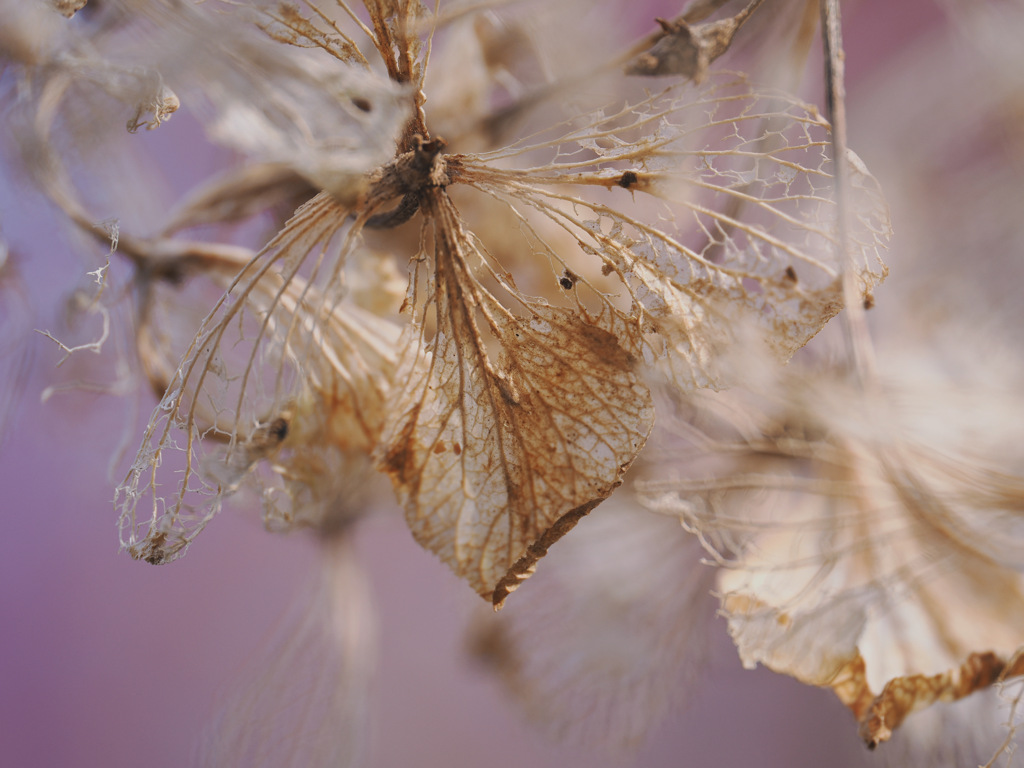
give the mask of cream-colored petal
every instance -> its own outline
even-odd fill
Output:
[[[1013,473],[1014,459],[1008,455],[990,456],[986,465],[964,451],[964,443],[928,445],[912,442],[912,435],[932,433],[925,401],[943,402],[942,389],[864,395],[832,378],[785,379],[789,409],[773,413],[767,400],[759,403],[770,412],[760,419],[760,433],[748,433],[742,442],[712,442],[718,457],[713,477],[650,485],[649,503],[675,512],[718,553],[722,567],[718,585],[731,634],[746,665],[760,663],[809,683],[832,687],[860,720],[862,737],[871,745],[887,740],[908,714],[939,701],[952,701],[1024,670],[1012,657],[1024,641],[1024,576],[1019,558],[1019,519],[1024,510],[1024,479]],[[916,410],[898,411],[887,407],[895,402],[915,402]],[[962,413],[949,419],[951,423],[969,422]]]

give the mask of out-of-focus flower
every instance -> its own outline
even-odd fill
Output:
[[[1015,201],[1021,195],[1018,175],[1007,171],[1020,143],[1006,122],[1020,98],[1020,77],[1007,76],[1002,45],[980,46],[968,62],[950,59],[951,39],[941,35],[918,50],[903,74],[881,85],[876,104],[906,103],[906,122],[893,121],[867,139],[878,154],[900,145],[906,150],[891,156],[889,187],[908,227],[895,261],[898,276],[872,314],[878,353],[878,381],[827,368],[812,359],[784,376],[769,374],[756,391],[701,399],[701,418],[686,431],[701,457],[672,481],[651,484],[646,490],[649,503],[678,513],[720,558],[719,589],[734,639],[746,664],[759,662],[813,684],[832,687],[858,718],[862,737],[872,746],[888,739],[909,713],[1002,684],[1013,701],[1013,677],[1024,672],[1019,653],[1023,640],[1024,561],[1020,558],[1024,495],[1024,457],[1020,450],[1022,366],[1018,301],[1010,296],[1019,274]],[[1009,725],[1008,747],[1017,728],[1015,709],[1000,710],[987,704],[945,708],[918,727],[935,750],[939,744],[967,761],[982,762],[1000,745],[995,727]],[[914,99],[922,71],[934,77],[948,70],[951,89],[975,93],[967,120],[931,121],[948,110],[946,96]],[[971,36],[1019,27],[1021,17],[1008,5],[973,8],[958,31]],[[924,123],[934,124],[917,142],[911,141]],[[976,81],[991,84],[983,91],[968,91]]]
[[[470,628],[470,650],[501,682],[537,727],[558,738],[620,751],[635,747],[686,697],[708,657],[715,603],[709,595],[715,572],[702,564],[700,542],[680,529],[676,521],[623,503],[632,489],[628,488],[600,508],[564,542],[510,611],[480,617]]]
[[[730,436],[712,433],[700,439],[707,475],[693,462],[689,479],[652,484],[646,491],[653,506],[674,511],[715,551],[722,569],[717,585],[733,638],[746,664],[760,663],[813,684],[832,687],[860,720],[862,737],[871,745],[885,740],[910,712],[939,700],[957,699],[1021,670],[1009,664],[1024,635],[1024,597],[1017,518],[1024,503],[1024,487],[1015,442],[1016,388],[989,381],[981,369],[977,379],[964,389],[934,380],[930,387],[885,379],[882,391],[866,393],[842,378],[803,371],[780,379],[774,395],[731,405],[744,414],[743,427]]]

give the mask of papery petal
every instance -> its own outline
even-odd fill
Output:
[[[157,563],[178,557],[220,508],[222,500],[248,480],[259,489],[269,524],[290,525],[297,516],[292,497],[301,489],[328,506],[336,500],[338,472],[314,475],[314,468],[335,469],[341,458],[333,452],[366,454],[375,443],[384,419],[384,401],[390,381],[397,328],[341,301],[343,256],[355,245],[357,234],[351,229],[339,237],[349,213],[324,192],[298,211],[278,236],[243,269],[203,323],[149,423],[142,446],[118,494],[123,544],[133,555]],[[302,511],[302,516],[312,515],[317,505]],[[173,493],[164,489],[177,476]]]
[[[458,178],[508,203],[525,220],[534,208],[592,258],[567,260],[534,229],[531,245],[551,261],[573,271],[583,302],[598,300],[595,323],[615,334],[630,353],[647,363],[666,367],[673,382],[685,389],[722,385],[738,377],[722,355],[753,332],[784,360],[816,334],[842,307],[842,259],[837,247],[827,125],[813,109],[777,92],[758,92],[736,77],[714,76],[703,90],[677,85],[611,113],[596,112],[500,151],[464,159]],[[888,210],[875,182],[858,158],[848,157],[856,222],[850,237],[858,285],[865,295],[886,275],[879,253],[889,233]],[[575,192],[589,186],[610,190],[607,204]],[[519,171],[500,167],[517,157],[534,165]],[[624,286],[627,294],[618,300],[613,291]]]
[[[427,306],[433,308],[437,326],[433,339],[427,342],[422,319],[410,326],[389,422],[380,450],[380,466],[391,476],[416,539],[443,559],[480,594],[499,604],[530,572],[551,545],[616,488],[644,442],[654,420],[650,395],[633,370],[633,362],[610,334],[584,322],[572,312],[518,298],[525,316],[513,316],[481,283],[468,265],[481,257],[443,192],[437,191],[427,201],[433,221],[435,273]]]
[[[1019,556],[1020,516],[1024,509],[1024,479],[1010,470],[1016,462],[1005,454],[986,464],[964,453],[962,441],[953,448],[913,442],[911,435],[928,435],[935,416],[925,405],[954,401],[939,390],[933,403],[916,391],[887,391],[885,399],[860,393],[834,380],[785,378],[789,408],[761,419],[760,430],[739,442],[712,442],[719,460],[712,479],[682,480],[650,485],[648,502],[665,511],[675,511],[718,555],[723,566],[718,585],[732,636],[746,665],[761,663],[809,683],[833,688],[860,721],[862,737],[872,746],[887,739],[908,714],[939,701],[952,701],[1024,670],[1013,654],[1024,642],[1024,570]],[[887,404],[912,401],[917,411],[888,409]],[[969,422],[970,411],[950,416],[952,422]]]

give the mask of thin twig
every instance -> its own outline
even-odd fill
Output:
[[[849,352],[857,375],[862,385],[868,385],[876,379],[874,353],[866,323],[864,304],[852,265],[849,237],[849,184],[847,156],[848,148],[845,103],[845,54],[842,43],[839,0],[820,0],[825,61],[826,106],[828,118],[832,126],[831,139],[834,171],[835,198],[837,209],[837,235],[843,267],[844,329]]]

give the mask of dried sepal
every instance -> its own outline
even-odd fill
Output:
[[[498,605],[557,540],[613,489],[648,431],[642,409],[624,410],[621,403],[638,392],[636,380],[621,377],[638,365],[664,366],[673,382],[685,388],[717,386],[735,376],[726,355],[754,335],[784,359],[806,342],[842,307],[842,263],[834,230],[826,126],[816,113],[779,94],[754,93],[744,81],[728,76],[697,92],[676,86],[609,114],[595,113],[503,150],[477,155],[424,155],[418,172],[403,171],[404,156],[374,182],[393,198],[403,191],[425,215],[433,248],[416,258],[433,262],[434,272],[413,308],[434,307],[433,324],[422,315],[411,330],[396,421],[390,425],[380,454],[382,468],[392,476],[416,538]],[[545,455],[561,441],[544,435],[554,397],[543,377],[564,367],[545,348],[573,349],[578,361],[592,360],[620,390],[597,397],[600,406],[569,412],[585,440],[564,448],[564,458],[538,467],[530,452]],[[866,291],[885,273],[877,254],[888,232],[887,209],[870,176],[863,172],[861,210],[856,233],[858,279]],[[494,255],[489,238],[470,235],[442,188],[467,184],[503,207],[517,233]],[[564,309],[527,299],[516,283],[536,286],[545,261],[555,269]],[[606,451],[607,465],[592,470],[595,437],[608,429],[606,412],[618,408],[618,433]],[[550,476],[571,466],[585,491],[551,495],[549,488],[569,483]],[[515,316],[474,274],[478,271],[521,307],[525,318]],[[593,402],[577,373],[565,370],[580,403]],[[521,388],[546,405],[527,414],[518,401]],[[599,204],[587,187],[607,190],[619,198]],[[408,163],[431,146],[420,139]],[[516,160],[535,164],[525,169],[507,167]]]
[[[421,85],[424,72],[422,59],[423,42],[420,36],[421,28],[420,21],[429,17],[431,13],[420,0],[366,0],[365,5],[369,13],[373,29],[371,39],[385,66],[389,77],[393,82]]]
[[[827,125],[814,110],[780,93],[758,91],[731,75],[717,76],[701,90],[676,85],[608,114],[599,111],[582,117],[572,127],[564,125],[503,150],[462,158],[457,177],[508,204],[522,221],[533,251],[577,275],[577,292],[596,324],[615,334],[628,352],[648,364],[659,365],[683,389],[722,385],[736,378],[724,356],[740,340],[755,334],[784,360],[814,336],[843,306],[842,263],[837,241]],[[852,154],[847,160],[854,187],[854,222],[850,235],[856,283],[866,295],[887,273],[879,255],[890,233],[887,207],[876,182]],[[591,258],[569,259],[535,223],[540,217]],[[524,170],[503,167],[519,157],[532,165]],[[606,188],[607,203],[584,189]]]
[[[357,242],[354,228],[336,238],[345,225],[347,212],[324,192],[297,212],[280,234],[240,272],[199,329],[149,423],[142,447],[118,493],[123,545],[135,556],[157,563],[176,558],[219,510],[223,499],[247,482],[259,492],[268,524],[278,527],[317,522],[319,506],[335,501],[342,454],[368,452],[381,428],[397,329],[341,301],[343,257]],[[292,504],[296,495],[315,505],[304,511]],[[172,476],[179,478],[172,492],[165,490]]]
[[[638,454],[654,421],[651,400],[630,359],[612,335],[581,320],[576,314],[513,294],[522,314],[512,314],[474,274],[477,263],[488,258],[468,233],[445,194],[437,190],[425,196],[429,219],[424,237],[432,239],[434,272],[429,291],[408,331],[389,424],[379,451],[380,467],[391,476],[416,540],[442,558],[479,593],[499,606],[551,544],[621,483],[623,474]],[[427,338],[428,311],[435,331]]]
[[[304,16],[296,4],[289,2],[280,2],[264,11],[268,20],[260,20],[258,24],[271,38],[279,42],[300,47],[320,48],[343,63],[358,63],[369,68],[368,61],[352,37],[314,3],[307,3],[313,16]]]

